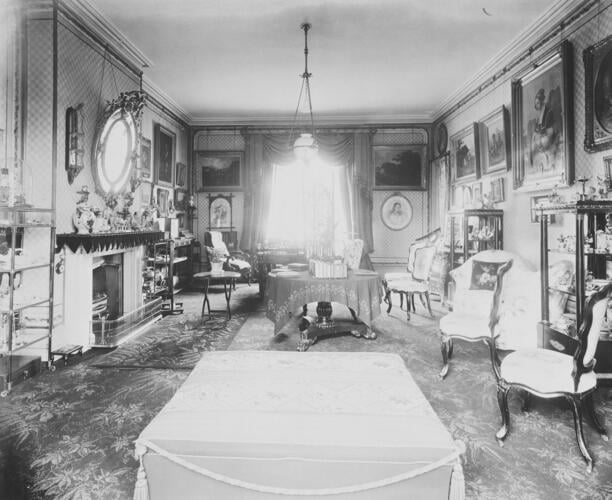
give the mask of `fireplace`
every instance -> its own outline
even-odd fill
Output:
[[[96,235],[95,239],[88,235],[83,245],[72,245],[77,235],[67,235],[63,246],[65,253],[64,325],[59,325],[54,333],[53,345],[75,344],[84,346],[85,349],[92,347],[115,347],[127,339],[143,331],[146,326],[161,317],[161,298],[145,302],[142,291],[143,283],[142,272],[146,246],[151,240],[159,239],[160,233],[153,233],[154,238],[136,233],[123,235],[119,241],[115,235]],[[63,241],[58,238],[58,244]]]

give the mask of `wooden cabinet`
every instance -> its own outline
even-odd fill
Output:
[[[448,214],[445,238],[449,253],[449,265],[451,269],[458,267],[469,258],[479,252],[490,249],[503,249],[503,210],[495,209],[467,209],[459,211],[452,211]]]
[[[55,233],[53,210],[47,209],[39,209],[26,206],[22,208],[0,207],[0,395],[5,396],[10,392],[12,384],[39,371],[41,360],[46,361],[51,368],[51,337],[53,329],[54,309],[53,300]]]
[[[574,334],[581,323],[586,299],[591,292],[612,279],[612,242],[612,234],[607,234],[612,228],[607,226],[607,216],[612,214],[612,200],[601,200],[597,201],[581,201],[565,204],[547,205],[537,209],[540,220],[540,263],[542,272],[541,285],[542,317],[538,342],[539,346],[573,354],[578,344]],[[597,364],[595,369],[599,379],[612,379],[612,316],[602,330],[596,353]],[[549,265],[560,256],[572,259],[575,265],[575,279],[572,287],[560,289],[550,280]],[[569,297],[568,304],[575,304],[565,317],[564,323],[551,323],[551,292],[566,293]],[[552,217],[561,214],[573,217],[574,226],[572,235],[553,238],[549,237],[549,227]]]

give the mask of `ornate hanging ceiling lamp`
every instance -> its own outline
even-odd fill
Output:
[[[305,68],[303,74],[301,75],[302,83],[295,113],[294,120],[290,135],[290,142],[293,135],[293,130],[297,123],[298,115],[304,92],[307,100],[311,131],[302,133],[300,135],[293,144],[294,154],[298,160],[308,160],[316,156],[318,149],[316,134],[312,109],[311,94],[309,80],[312,74],[308,72],[308,32],[311,27],[311,23],[304,23],[299,27],[304,31],[305,43],[304,53],[305,59]]]

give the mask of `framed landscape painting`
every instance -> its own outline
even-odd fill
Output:
[[[195,162],[197,181],[197,191],[236,191],[241,189],[243,161],[243,152],[237,152],[221,151],[217,152],[209,151],[203,152],[201,151],[196,153]]]
[[[592,152],[610,149],[612,145],[612,35],[591,46],[584,50],[583,55],[585,74],[585,139],[584,146],[586,151]]]
[[[505,106],[501,106],[481,120],[478,124],[478,139],[480,143],[481,160],[481,172],[483,176],[489,173],[510,169],[511,165],[510,124],[510,119],[508,111]]]
[[[513,159],[515,188],[526,190],[539,190],[556,186],[567,186],[572,184],[574,175],[573,91],[572,50],[570,42],[565,41],[543,56],[512,81],[512,116],[515,159]]]
[[[426,176],[425,167],[427,163],[427,145],[408,145],[406,146],[373,146],[374,189],[383,190],[395,190],[399,189],[410,190],[426,190]]]
[[[452,165],[453,181],[465,181],[480,178],[480,161],[477,149],[477,143],[475,139],[478,128],[476,122],[463,129],[451,137]]]

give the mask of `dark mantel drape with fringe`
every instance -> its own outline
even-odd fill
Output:
[[[273,165],[290,163],[294,160],[289,133],[272,134],[254,131],[244,131],[245,141],[246,185],[244,201],[244,228],[239,246],[245,250],[255,250],[258,243],[264,241],[265,222],[269,212],[272,185]],[[317,135],[320,156],[327,163],[346,166],[350,181],[349,185],[353,207],[349,219],[352,223],[354,238],[364,239],[364,251],[366,255],[373,251],[372,220],[372,181],[370,173],[371,153],[371,139],[373,131],[365,130],[353,132],[322,132]]]

